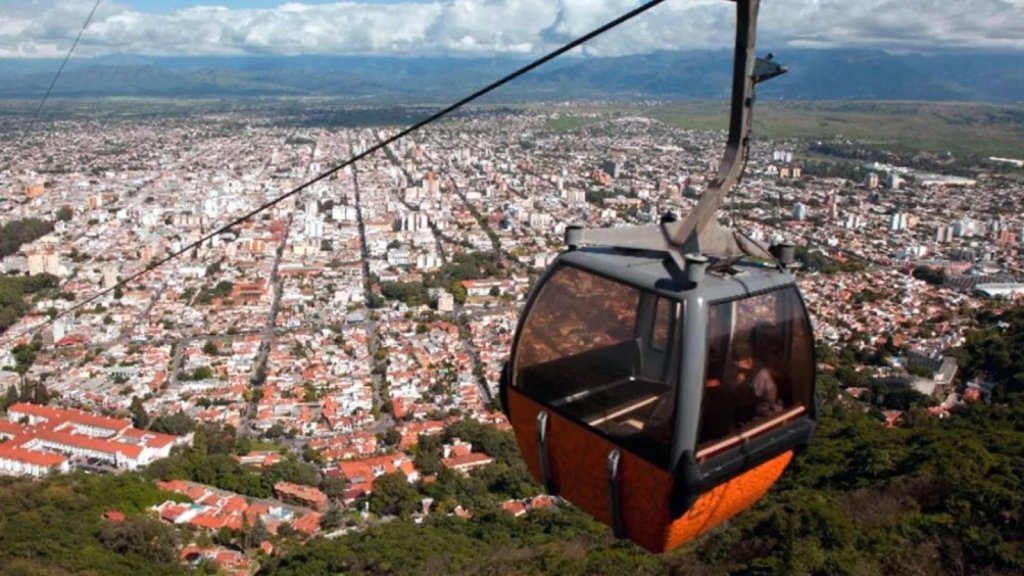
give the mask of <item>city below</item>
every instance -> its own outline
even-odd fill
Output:
[[[144,505],[147,517],[194,535],[173,545],[176,561],[236,574],[253,574],[290,541],[364,533],[399,517],[425,523],[431,516],[471,517],[501,512],[516,520],[569,507],[539,486],[519,482],[486,511],[463,493],[439,494],[450,476],[505,475],[509,423],[501,409],[498,386],[522,307],[535,282],[561,250],[568,224],[597,228],[656,223],[667,212],[684,215],[694,207],[716,172],[725,132],[682,126],[650,112],[658,103],[552,104],[476,108],[406,137],[121,287],[121,281],[399,131],[366,107],[351,109],[372,119],[348,126],[295,120],[269,106],[234,112],[228,110],[59,117],[41,122],[11,114],[0,117],[0,392],[7,417],[0,421],[0,474],[44,480],[78,471],[101,477],[142,474],[161,497]],[[759,136],[757,130],[741,184],[724,202],[725,220],[766,245],[786,240],[797,245],[797,281],[811,315],[817,343],[819,378],[830,378],[827,401],[875,410],[881,433],[897,434],[908,419],[957,419],[959,406],[991,400],[997,384],[956,353],[981,326],[976,311],[1000,312],[1016,305],[1024,291],[1021,251],[1024,246],[1024,160],[1011,154],[883,153],[842,136],[816,139]],[[102,522],[125,522],[126,510],[111,505]],[[111,292],[68,314],[64,312],[104,290]]]

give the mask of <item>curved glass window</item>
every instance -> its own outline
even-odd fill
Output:
[[[584,425],[602,432],[626,448],[660,464],[668,459],[675,405],[675,378],[671,376],[678,308],[676,303],[576,268],[565,266],[555,271],[543,286],[530,310],[517,345],[513,386],[528,396]]]
[[[709,310],[708,353],[697,456],[703,457],[728,448],[743,439],[771,429],[805,412],[812,401],[814,366],[813,342],[804,308],[795,287],[791,287],[747,298],[715,304]]]

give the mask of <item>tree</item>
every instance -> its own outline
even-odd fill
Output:
[[[440,452],[442,446],[441,437],[434,435],[420,435],[416,448],[414,459],[414,464],[421,474],[428,475],[433,475],[439,473],[442,467]]]
[[[214,377],[214,373],[211,367],[206,365],[204,365],[196,368],[192,375],[191,374],[191,379],[196,381],[212,379]]]
[[[320,484],[320,489],[330,498],[336,500],[342,499],[347,488],[347,482],[340,476],[326,476],[326,474]]]
[[[14,220],[4,224],[0,224],[0,258],[13,254],[25,243],[31,242],[48,234],[53,231],[53,224],[36,218],[28,218],[20,220]]]
[[[389,446],[398,446],[401,441],[402,437],[401,433],[395,428],[390,428],[384,435],[384,443]]]
[[[344,522],[344,512],[339,508],[335,507],[330,509],[321,517],[320,524],[322,529],[327,530],[333,530],[342,526]]]
[[[18,402],[18,392],[16,386],[12,384],[12,385],[8,387],[3,403],[4,403],[4,410],[8,409],[13,405]]]
[[[914,278],[921,280],[931,285],[942,286],[947,279],[947,275],[944,268],[934,268],[926,266],[919,266],[913,270],[912,274]]]
[[[459,304],[465,304],[467,297],[467,293],[465,288],[460,281],[453,281],[449,286],[455,302]]]
[[[142,399],[137,396],[133,396],[130,408],[134,428],[145,429],[149,425],[150,421],[149,417],[143,405]]]
[[[69,205],[64,205],[57,211],[56,215],[56,219],[60,221],[67,222],[71,220],[74,214],[73,210]]]
[[[920,365],[912,365],[907,368],[908,373],[912,375],[924,378],[934,378],[934,372],[930,369],[924,366]]]
[[[285,538],[289,538],[295,535],[296,531],[292,525],[288,522],[282,522],[278,527],[277,532],[278,536]]]
[[[35,382],[32,387],[32,395],[31,399],[32,403],[40,405],[45,405],[49,403],[50,395],[45,385],[40,382]]]
[[[138,516],[115,523],[106,523],[101,527],[99,539],[105,547],[119,554],[132,554],[156,563],[168,563],[176,560],[179,541],[178,533],[171,527],[158,520],[144,516]]]
[[[41,348],[41,345],[37,346],[34,342],[29,344],[19,344],[12,349],[12,354],[15,360],[15,371],[20,374],[25,374],[34,363],[38,352]]]
[[[229,527],[223,526],[215,533],[215,541],[219,544],[223,546],[230,546],[234,539],[234,532]]]
[[[160,432],[180,436],[187,434],[195,429],[195,423],[188,415],[183,412],[178,412],[168,415],[161,415],[152,421],[150,429],[156,432]]]
[[[370,507],[376,514],[387,515],[407,516],[414,512],[419,505],[420,501],[419,495],[415,488],[409,484],[405,475],[400,472],[396,472],[380,476],[374,482],[373,491],[370,497]]]
[[[303,459],[307,462],[309,462],[319,466],[326,463],[326,459],[321,451],[307,444],[303,449]]]
[[[275,423],[264,433],[267,438],[273,439],[282,437],[285,433],[285,429],[281,423]]]
[[[216,343],[211,340],[207,340],[202,349],[205,355],[213,356],[217,356],[219,353],[219,349]]]
[[[271,537],[268,529],[260,516],[257,516],[254,525],[253,525],[250,538],[254,546],[257,546]]]

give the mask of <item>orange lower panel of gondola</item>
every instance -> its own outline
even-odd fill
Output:
[[[793,457],[793,452],[789,451],[763,463],[700,495],[691,507],[678,517],[673,517],[671,511],[675,484],[673,474],[625,450],[620,450],[619,475],[619,506],[623,535],[643,548],[656,553],[667,552],[682,545],[752,505],[764,495],[780,476]],[[610,527],[613,522],[606,471],[609,453],[618,447],[605,438],[558,414],[548,411],[547,444],[550,479],[555,493]],[[507,393],[511,418],[521,453],[533,477],[543,483],[538,450],[537,417],[543,407],[510,387]]]

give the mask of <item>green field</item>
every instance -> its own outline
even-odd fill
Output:
[[[604,120],[605,118],[589,116],[578,116],[564,115],[546,120],[544,128],[548,130],[561,131],[568,131],[575,130],[588,125]]]
[[[923,151],[939,154],[949,152],[956,156],[1024,156],[1024,107],[970,104],[859,102],[772,102],[759,104],[755,113],[754,137],[781,139],[830,139],[840,136],[864,145],[898,152]],[[687,103],[663,106],[647,112],[647,116],[685,128],[698,130],[725,129],[727,125],[727,106],[723,103]]]

